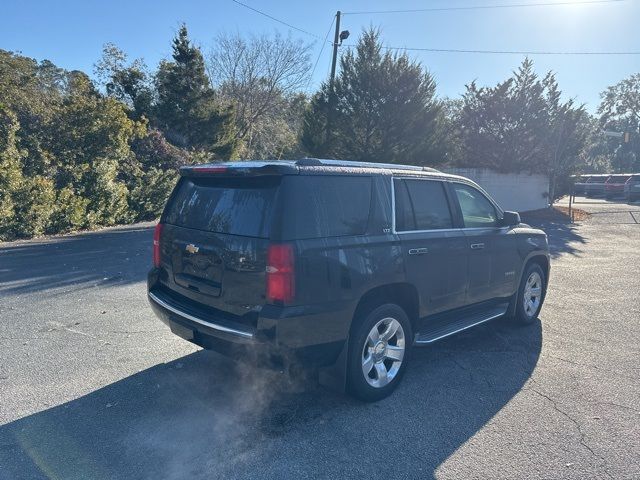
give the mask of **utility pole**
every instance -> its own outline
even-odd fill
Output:
[[[334,96],[333,95],[334,89],[334,82],[336,66],[337,59],[337,55],[340,36],[340,24],[341,12],[337,11],[336,13],[335,30],[333,46],[332,63],[331,67],[330,82],[330,97]]]
[[[331,129],[333,121],[333,117],[335,108],[335,89],[334,87],[338,48],[342,43],[342,41],[347,39],[349,36],[349,31],[347,30],[341,32],[340,27],[341,11],[336,11],[335,30],[332,57],[331,71],[330,75],[328,104],[327,119],[325,135],[325,149],[329,147],[331,136]]]

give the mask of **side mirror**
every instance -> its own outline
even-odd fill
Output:
[[[504,226],[515,226],[520,224],[521,222],[520,216],[518,212],[509,211],[505,211],[503,215],[502,224]]]

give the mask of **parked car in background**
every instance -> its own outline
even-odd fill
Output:
[[[618,175],[612,175],[606,180],[605,185],[605,199],[612,199],[615,197],[621,197],[625,195],[625,185],[627,181],[631,178],[631,174],[622,174]]]
[[[574,186],[573,193],[576,195],[585,195],[586,191],[587,182],[592,175],[578,175],[574,177]]]
[[[640,199],[640,174],[632,174],[625,184],[624,189],[625,196],[628,201],[632,202]]]
[[[611,176],[608,174],[598,174],[594,175],[591,175],[585,183],[585,196],[590,197],[603,196],[605,192],[605,181]]]
[[[153,267],[148,276],[148,298],[155,313],[176,334],[193,343],[232,356],[259,360],[285,367],[290,362],[318,367],[321,383],[350,392],[361,400],[374,401],[389,395],[398,384],[406,368],[413,345],[425,345],[504,315],[523,325],[535,322],[545,298],[550,266],[546,233],[521,223],[518,213],[503,211],[475,182],[422,167],[308,159],[296,161],[241,162],[182,167],[181,177],[169,199],[153,237]]]

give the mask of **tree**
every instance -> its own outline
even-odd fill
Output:
[[[13,195],[19,187],[22,180],[21,162],[25,152],[21,152],[17,145],[16,133],[19,127],[17,116],[5,107],[0,106],[0,240],[9,238],[15,216],[14,200]]]
[[[466,166],[476,166],[492,168],[501,171],[521,171],[540,172],[544,163],[544,144],[546,140],[541,134],[545,122],[544,115],[545,101],[543,95],[543,86],[533,70],[532,62],[526,59],[512,77],[492,87],[478,87],[475,81],[468,85],[464,95],[459,127],[462,137],[464,152],[462,163]]]
[[[608,143],[611,155],[611,162],[614,169],[620,172],[640,171],[640,73],[637,73],[608,88],[601,95],[602,100],[598,110],[600,117],[600,127],[606,130],[610,130],[629,133],[630,141],[621,143],[616,139],[609,139]]]
[[[139,119],[143,116],[149,116],[151,110],[153,98],[153,91],[149,74],[146,65],[142,59],[136,59],[127,66],[127,55],[113,43],[108,43],[103,46],[102,58],[94,66],[94,73],[104,87],[108,96],[115,98],[124,103],[131,109],[132,118]]]
[[[297,92],[307,84],[311,67],[309,59],[310,45],[287,38],[283,38],[278,34],[272,37],[264,36],[254,36],[246,39],[237,34],[221,34],[216,39],[208,61],[210,76],[222,99],[236,106],[234,116],[238,140],[242,141],[242,156],[261,159],[277,157],[295,147],[302,118],[294,113],[304,98]]]
[[[204,61],[200,49],[192,45],[188,37],[187,27],[183,24],[173,42],[173,61],[162,61],[155,77],[155,84],[157,91],[157,100],[154,123],[162,130],[169,141],[178,147],[204,149],[222,158],[232,158],[235,153],[235,142],[233,123],[233,109],[220,105],[206,75]]]
[[[128,220],[128,216],[126,175],[128,162],[131,157],[130,145],[133,140],[144,135],[146,128],[144,123],[131,120],[128,116],[126,106],[113,98],[105,98],[96,89],[85,74],[72,75],[67,94],[52,123],[52,141],[48,148],[52,155],[58,159],[54,178],[58,189],[68,188],[88,199],[85,226],[109,225]]]
[[[479,87],[473,82],[468,86],[463,98],[463,104],[458,122],[458,130],[463,148],[460,164],[471,167],[484,167],[506,172],[523,172],[548,174],[550,180],[549,193],[552,199],[556,194],[556,187],[578,168],[586,138],[584,106],[576,106],[572,100],[562,101],[562,95],[554,75],[550,72],[542,79],[538,78],[529,59],[525,59],[513,76],[493,87]]]
[[[445,160],[443,145],[439,136],[442,107],[435,97],[436,84],[432,76],[405,54],[382,53],[379,31],[371,29],[363,32],[357,44],[355,53],[350,50],[340,59],[340,71],[335,82],[335,111],[331,112],[331,125],[327,131],[329,96],[329,85],[324,83],[319,92],[315,94],[306,113],[302,141],[312,155],[340,157],[356,160],[421,164],[438,164]]]
[[[548,141],[544,143],[548,162],[546,169],[549,176],[549,198],[554,201],[559,193],[566,194],[566,188],[562,188],[558,192],[558,186],[566,186],[571,174],[575,173],[581,160],[581,155],[586,143],[589,123],[583,105],[575,107],[573,100],[561,102],[561,92],[553,73],[548,73],[542,83],[545,94],[545,115],[547,119]]]

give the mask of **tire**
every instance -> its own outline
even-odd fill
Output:
[[[347,388],[352,395],[365,402],[372,402],[383,399],[391,394],[400,382],[407,365],[413,340],[411,324],[404,310],[396,304],[384,304],[370,311],[361,318],[356,318],[353,331],[350,336],[347,369]],[[387,336],[393,331],[393,335]]]
[[[531,324],[537,319],[545,299],[546,291],[546,280],[545,275],[541,267],[536,263],[532,263],[527,266],[522,277],[516,298],[516,304],[513,319],[516,323],[523,325],[527,325]],[[528,296],[529,302],[524,301]]]

